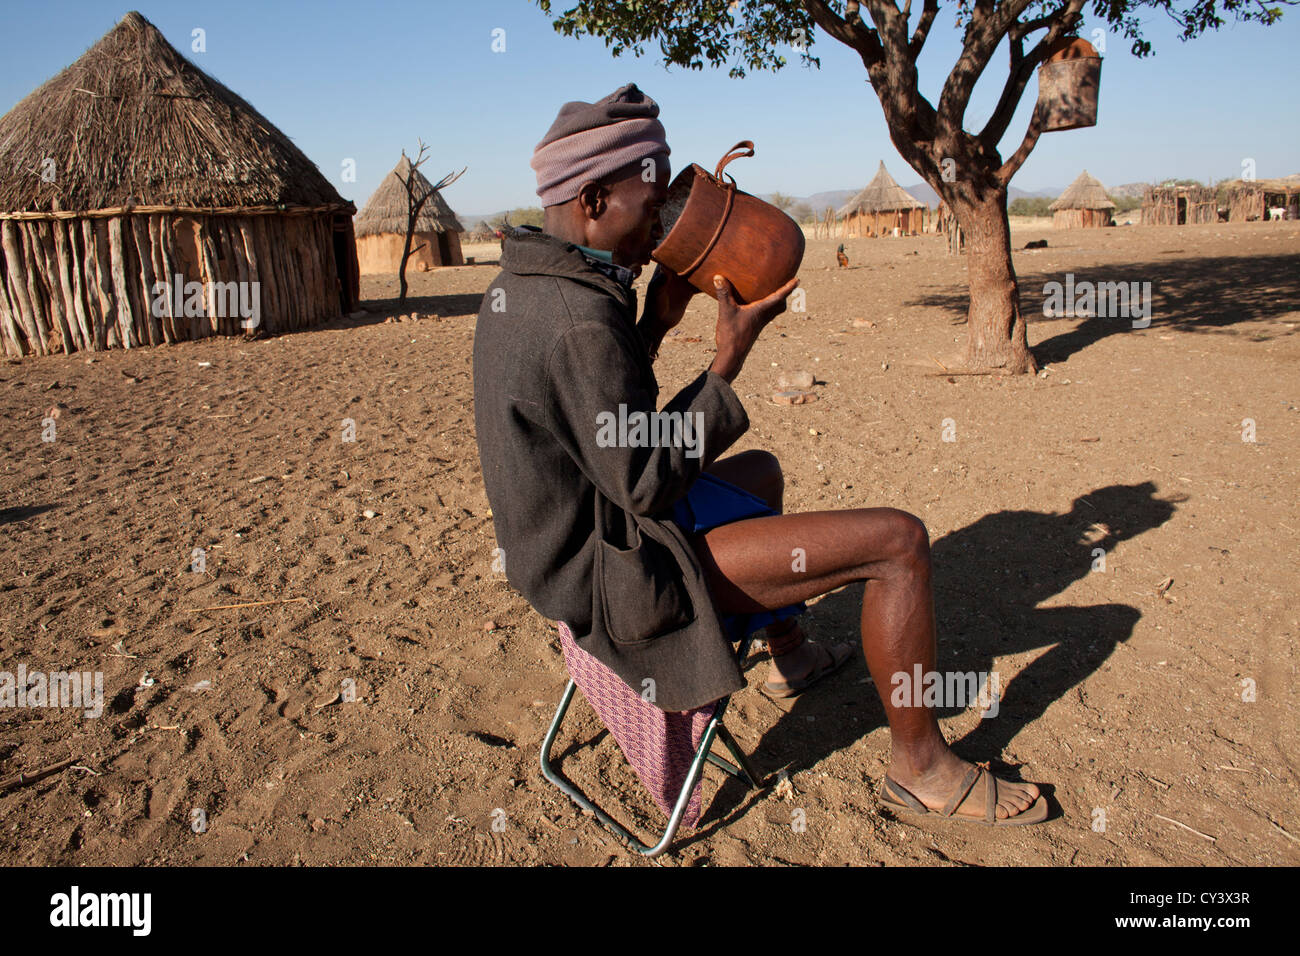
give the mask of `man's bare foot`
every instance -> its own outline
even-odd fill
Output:
[[[961,787],[968,772],[974,765],[947,751],[945,755],[936,760],[933,766],[920,773],[908,771],[897,759],[891,762],[889,776],[931,810],[942,811]],[[1010,781],[995,777],[996,818],[1002,820],[1017,816],[1030,808],[1040,796],[1040,790],[1035,784]],[[986,812],[986,789],[977,780],[953,814],[957,817],[968,817],[984,820]]]

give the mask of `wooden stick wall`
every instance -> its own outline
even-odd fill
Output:
[[[332,211],[293,215],[202,215],[192,211],[142,212],[138,208],[130,214],[105,217],[0,218],[0,338],[8,356],[154,345],[244,332],[243,317],[213,287],[213,283],[259,283],[259,327],[272,334],[309,327],[340,315],[339,278],[334,252]],[[186,317],[182,289],[180,315],[171,288],[180,274],[182,283],[199,282],[205,289],[203,315]],[[167,282],[169,293],[164,297],[154,291],[156,282]]]

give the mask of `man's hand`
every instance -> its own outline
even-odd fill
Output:
[[[709,369],[731,383],[739,373],[754,343],[765,326],[786,309],[786,300],[800,282],[796,277],[764,299],[743,306],[736,304],[733,287],[722,275],[715,275],[714,280],[718,300],[717,355]]]

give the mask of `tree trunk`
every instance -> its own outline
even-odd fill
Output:
[[[1021,310],[1019,288],[1012,262],[1005,188],[991,188],[954,198],[952,206],[966,239],[970,302],[968,312],[965,362],[968,368],[998,368],[1014,374],[1037,372],[1037,365],[1027,343],[1026,322]]]
[[[411,216],[406,232],[403,251],[399,266],[399,307],[404,307],[407,295],[408,286],[406,276],[406,269],[407,261],[411,253],[411,248],[415,221],[415,217]]]

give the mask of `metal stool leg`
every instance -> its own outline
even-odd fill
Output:
[[[550,763],[550,754],[562,723],[574,696],[577,684],[570,679],[541,747],[540,763],[543,776],[581,807],[591,812],[609,830],[626,842],[630,848],[645,856],[653,858],[663,853],[672,842],[706,761],[712,762],[745,781],[752,787],[758,787],[757,778],[732,736],[721,723],[728,699],[720,701],[713,717],[708,724],[663,834],[654,845],[644,843],[600,808]],[[715,738],[721,739],[740,766],[735,767],[710,752]]]

